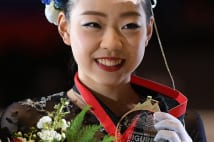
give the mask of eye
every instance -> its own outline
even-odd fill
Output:
[[[101,27],[98,23],[94,22],[88,22],[90,23],[86,23],[81,26],[83,26],[89,28],[101,28]]]
[[[123,29],[131,29],[129,30],[140,28],[141,26],[135,23],[128,23],[130,24],[126,24],[126,25],[121,28]]]

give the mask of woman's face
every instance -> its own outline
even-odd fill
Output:
[[[129,82],[131,74],[141,62],[143,58],[146,45],[151,36],[153,19],[150,20],[149,24],[146,24],[146,16],[141,3],[139,0],[78,0],[74,8],[71,12],[69,22],[65,23],[60,21],[65,21],[63,15],[59,20],[59,32],[61,29],[66,30],[61,33],[66,44],[71,45],[72,51],[78,67],[78,73],[79,79],[87,85],[98,84],[96,83],[107,85],[114,85]],[[68,34],[63,34],[65,32]]]

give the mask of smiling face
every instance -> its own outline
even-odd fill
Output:
[[[69,15],[71,16],[68,22],[62,12],[59,17],[59,31],[65,43],[71,45],[73,54],[78,67],[78,74],[79,78],[85,85],[89,86],[97,84],[102,85],[116,85],[129,82],[131,73],[136,69],[143,59],[145,47],[151,37],[153,20],[152,17],[147,25],[145,12],[141,3],[139,0],[78,0],[74,8]]]

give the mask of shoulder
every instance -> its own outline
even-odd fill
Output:
[[[185,116],[185,126],[187,131],[190,135],[194,142],[207,142],[206,137],[204,125],[203,121],[200,115],[197,111],[193,110],[188,110]]]
[[[40,117],[43,115],[41,114],[35,110],[28,106],[22,105],[20,103],[16,102],[6,108],[5,110],[2,114],[0,122],[1,130],[1,135],[5,136],[3,137],[8,137],[14,132],[18,130],[24,130],[28,131],[28,128],[30,128],[30,126],[33,126],[39,118]]]
[[[18,102],[13,103],[7,107],[3,113],[2,114],[0,121],[0,139],[7,141],[7,138],[11,138],[12,134],[13,133],[18,131],[25,132],[23,133],[29,132],[30,127],[36,127],[38,120],[44,116],[48,115],[48,112],[50,112],[54,111],[54,107],[55,105],[60,103],[62,97],[63,98],[67,98],[67,93],[65,92],[61,92],[45,97],[44,97],[33,99],[28,99]],[[68,106],[65,111],[69,111],[69,114],[64,118],[67,120],[73,120],[81,111],[82,110],[73,103],[71,101]],[[87,113],[84,119],[83,125],[91,124],[99,124],[99,122],[93,114],[89,113]]]
[[[18,123],[17,120],[18,118],[22,119],[20,118],[25,118],[29,116],[29,112],[30,114],[35,113],[36,113],[35,109],[31,108],[30,106],[24,105],[18,102],[16,102],[7,107],[5,111],[2,113],[1,120],[1,126],[8,125],[12,125],[16,123]]]
[[[30,127],[35,126],[38,121],[42,116],[47,115],[47,112],[49,112],[53,110],[54,109],[54,105],[60,102],[60,98],[63,97],[65,97],[65,93],[63,92],[59,92],[61,93],[57,93],[50,96],[32,99],[27,99],[19,102],[15,102],[8,106],[2,113],[0,121],[0,125],[1,131],[2,131],[6,134],[10,134],[17,130],[25,132],[29,130]]]

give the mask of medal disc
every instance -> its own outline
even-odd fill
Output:
[[[130,112],[124,116],[122,118],[119,122],[117,126],[117,130],[116,134],[118,139],[117,142],[153,142],[155,136],[157,132],[154,127],[153,116],[153,112],[146,110],[136,110],[131,112]]]

